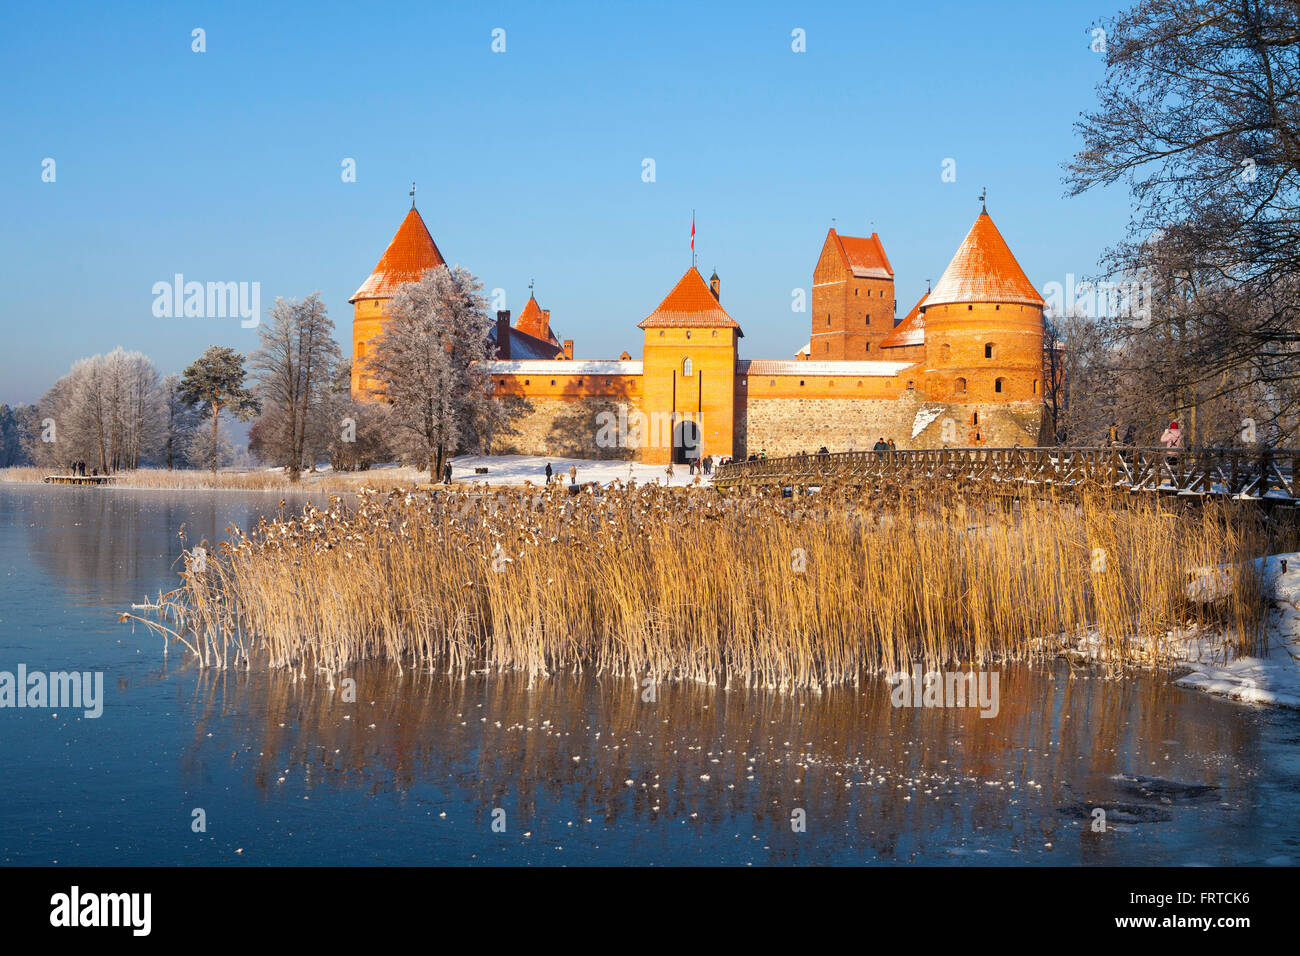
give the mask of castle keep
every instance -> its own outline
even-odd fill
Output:
[[[730,456],[869,449],[881,436],[902,448],[1033,445],[1038,443],[1043,407],[1043,302],[986,211],[980,213],[935,287],[895,324],[894,273],[879,236],[851,237],[829,230],[814,270],[809,340],[789,361],[740,358],[741,324],[722,307],[720,279],[689,268],[658,306],[636,325],[643,335],[639,362],[626,352],[617,360],[573,359],[573,340],[560,340],[550,326],[550,313],[531,298],[514,326],[508,312],[499,312],[493,334],[498,358],[488,364],[497,395],[524,399],[513,433],[497,439],[492,452],[597,458],[627,458],[658,465],[700,454]],[[445,263],[417,210],[411,209],[371,276],[353,296],[353,397],[370,397],[375,385],[366,375],[366,349],[382,327],[385,305],[399,285]]]

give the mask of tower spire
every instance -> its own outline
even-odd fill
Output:
[[[413,180],[409,194],[411,198],[411,208],[414,209],[415,207],[415,202],[416,184]]]
[[[982,213],[987,214],[986,202],[987,188],[986,186],[982,188],[981,196],[979,198],[981,202],[982,206]]]

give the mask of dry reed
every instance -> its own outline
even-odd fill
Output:
[[[328,508],[262,522],[248,533],[238,531],[202,563],[188,551],[180,585],[140,619],[186,645],[204,665],[223,667],[253,662],[334,676],[361,659],[382,659],[426,669],[517,668],[535,677],[564,669],[793,689],[858,682],[864,675],[923,663],[932,667],[972,666],[1057,655],[1086,636],[1091,656],[1116,665],[1173,663],[1179,631],[1214,628],[1231,654],[1257,651],[1263,626],[1263,586],[1254,560],[1278,543],[1271,525],[1248,505],[1214,502],[1169,513],[1170,503],[1086,497],[1069,501],[1000,498],[954,489],[922,494],[895,488],[825,490],[809,497],[728,499],[711,490],[631,487],[572,495],[555,487],[529,490],[434,490],[362,494],[355,509],[332,497]]]

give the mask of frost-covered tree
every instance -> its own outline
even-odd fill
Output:
[[[322,447],[323,435],[329,424],[330,407],[329,394],[342,354],[333,336],[334,326],[317,291],[301,301],[277,298],[270,312],[269,321],[260,327],[261,348],[249,356],[255,379],[254,391],[263,410],[257,426],[257,456],[285,466],[292,481],[297,481],[305,464],[314,464],[316,452]]]
[[[211,420],[211,427],[202,429],[206,437],[192,439],[187,448],[187,455],[193,463],[210,467],[214,474],[221,463],[230,457],[223,451],[229,444],[229,439],[222,436],[220,417],[223,410],[242,420],[249,420],[257,413],[259,405],[245,384],[244,356],[226,346],[210,346],[199,358],[185,369],[181,379],[180,396],[185,405],[198,409],[203,416]]]
[[[128,352],[119,347],[110,353],[81,359],[41,398],[25,443],[32,460],[46,466],[65,467],[76,461],[85,461],[103,473],[138,467],[144,459],[157,452],[163,432],[164,410],[158,375],[149,358],[138,352]]]
[[[23,428],[33,406],[23,406],[11,407],[6,404],[0,404],[0,468],[26,464],[30,461],[22,442]]]
[[[402,286],[390,302],[385,330],[375,343],[374,357],[368,362],[390,407],[387,417],[393,449],[413,460],[426,461],[432,479],[439,475],[447,458],[474,440],[476,422],[485,419],[484,408],[495,401],[484,362],[492,356],[489,337],[491,323],[478,279],[460,266],[427,270],[420,280]]]
[[[158,460],[170,470],[189,464],[186,452],[191,438],[198,424],[198,415],[195,408],[186,404],[182,397],[180,375],[169,374],[161,382],[164,428]]]

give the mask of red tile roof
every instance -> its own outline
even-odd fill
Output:
[[[655,310],[638,324],[638,328],[700,328],[719,327],[740,329],[739,324],[724,311],[696,268],[692,265]]]
[[[560,343],[549,327],[549,314],[544,314],[534,296],[530,296],[529,301],[521,312],[515,324],[517,330],[538,339],[551,342],[558,347]]]
[[[874,233],[869,237],[840,236],[833,228],[829,232],[835,237],[845,264],[856,277],[892,279],[894,274],[879,235]]]
[[[941,278],[927,299],[926,306],[955,303],[1017,303],[1042,306],[1044,301],[1021,268],[988,213],[982,212],[963,241]]]
[[[370,276],[348,301],[354,302],[360,299],[387,298],[392,296],[400,285],[417,280],[428,269],[447,265],[417,210],[413,206],[399,228]]]
[[[921,310],[928,297],[928,293],[920,298],[905,317],[903,321],[881,340],[879,347],[884,348],[924,344],[924,315]]]

